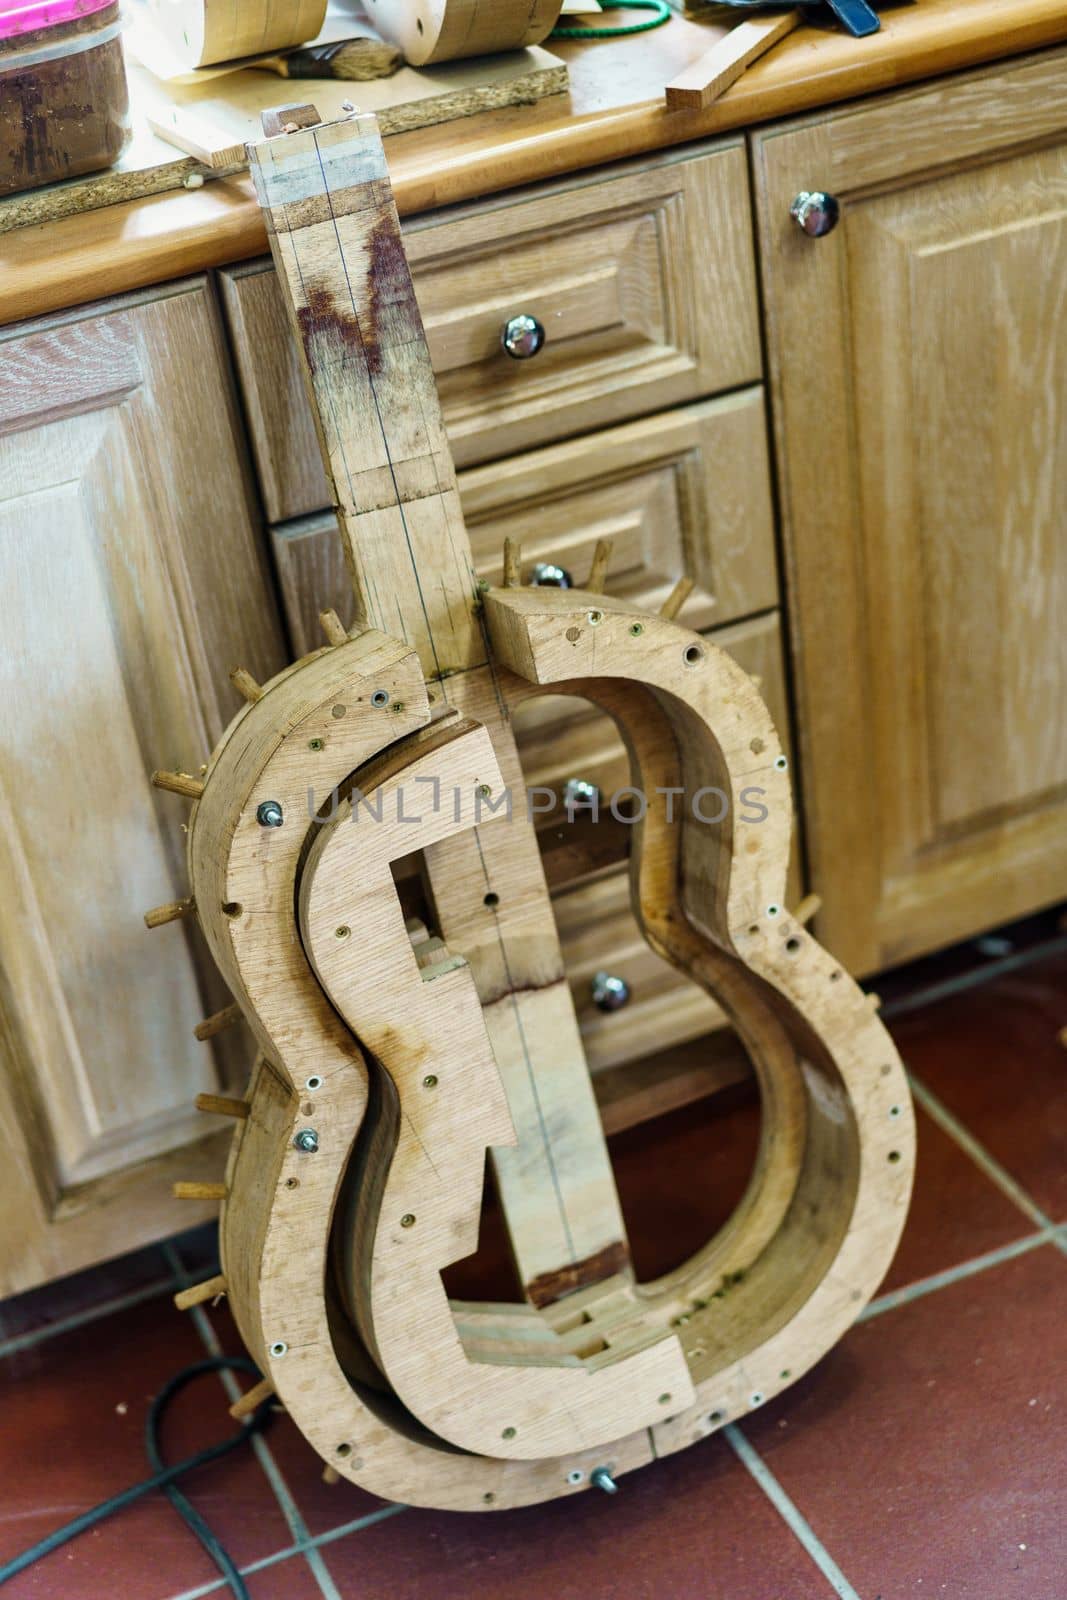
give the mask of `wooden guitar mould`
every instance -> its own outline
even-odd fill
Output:
[[[319,430],[360,619],[350,631],[323,612],[324,645],[263,685],[234,669],[245,702],[199,777],[161,772],[155,781],[189,800],[189,898],[148,914],[149,925],[196,915],[234,1001],[197,1030],[202,1038],[243,1016],[257,1037],[258,1057],[245,1098],[203,1097],[204,1109],[236,1120],[221,1200],[222,1275],[179,1296],[182,1306],[224,1291],[264,1381],[236,1405],[239,1416],[273,1390],[328,1467],[380,1496],[417,1505],[485,1511],[583,1492],[702,1438],[791,1384],[834,1344],[873,1294],[897,1246],[915,1159],[911,1104],[899,1057],[867,997],[783,905],[793,812],[786,758],[755,684],[721,649],[677,620],[687,581],[656,616],[604,593],[611,548],[600,544],[585,589],[522,586],[522,551],[508,543],[500,588],[476,574],[376,123],[366,115],[323,126],[309,112],[249,154]],[[630,751],[635,799],[646,797],[631,852],[632,904],[650,946],[717,999],[751,1056],[762,1098],[762,1140],[749,1188],[729,1223],[676,1272],[638,1284],[573,1009],[510,724],[515,705],[538,692],[582,694],[612,715]],[[476,1250],[486,1155],[492,1163],[522,1291],[513,1304],[450,1302],[440,1273]],[[419,850],[431,919],[405,922],[392,865]],[[724,796],[721,822],[691,799]]]

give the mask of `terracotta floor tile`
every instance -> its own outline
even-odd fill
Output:
[[[916,1176],[908,1217],[897,1254],[878,1293],[884,1293],[977,1257],[1034,1231],[1035,1225],[997,1189],[961,1148],[917,1107],[917,1153]]]
[[[158,1286],[162,1294],[172,1275],[158,1246],[151,1246],[69,1275],[0,1302],[0,1344],[133,1293]]]
[[[743,1425],[745,1433],[864,1600],[932,1596],[939,1600],[1061,1600],[1067,1589],[1067,1430],[1063,1403],[1067,1387],[1067,1347],[1063,1335],[1067,1298],[1067,1260],[1052,1246],[1045,1247],[884,1314],[852,1330],[808,1377]]]
[[[148,1476],[142,1433],[148,1402],[171,1375],[205,1355],[194,1326],[164,1299],[148,1302],[42,1342],[0,1361],[4,1393],[0,1454],[4,1515],[0,1523],[0,1555],[7,1559],[104,1498]],[[216,1568],[161,1495],[152,1495],[89,1532],[12,1581],[4,1590],[5,1600],[52,1594],[65,1597],[127,1594],[139,1600],[154,1600],[216,1577]],[[250,1449],[240,1451],[193,1474],[188,1483],[189,1496],[239,1563],[253,1560],[291,1542],[273,1493]],[[202,1377],[177,1401],[164,1427],[165,1458],[174,1461],[227,1434],[232,1428],[218,1378]]]
[[[832,1600],[832,1588],[723,1441],[711,1439],[621,1479],[619,1493],[611,1499],[591,1490],[576,1498],[512,1512],[468,1515],[409,1510],[322,1548],[323,1556],[342,1596],[383,1595],[410,1600],[674,1600]]]
[[[1054,1221],[1067,1220],[1067,1051],[1057,1040],[1058,1031],[1067,1024],[1067,954],[1000,977],[983,986],[898,1018],[890,1027],[908,1066],[1004,1167]]]

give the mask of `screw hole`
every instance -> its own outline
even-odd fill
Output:
[[[644,631],[643,624],[636,622],[630,625],[629,632],[632,637],[639,637]]]
[[[664,1392],[659,1395],[658,1399],[658,1403],[662,1405],[669,1404],[672,1398],[671,1392]]]
[[[311,1076],[306,1080],[305,1087],[308,1091],[314,1091],[318,1089],[322,1086],[323,1080],[321,1076],[316,1074]]]
[[[795,937],[790,937],[786,942],[785,947],[788,953],[795,954],[801,949],[801,941]]]
[[[901,1152],[896,1150],[888,1152],[888,1159],[890,1163],[898,1163],[901,1159]]]
[[[830,972],[830,981],[839,981],[842,975],[841,971],[838,969]]]
[[[308,748],[312,751],[318,752],[324,748],[324,740],[319,737],[314,737],[308,741]]]
[[[270,1355],[275,1358],[280,1358],[285,1356],[288,1351],[288,1345],[283,1341],[279,1340],[272,1343],[269,1348]]]
[[[379,708],[383,707],[388,704],[390,696],[387,690],[380,689],[373,692],[370,698],[372,706]],[[336,707],[334,714],[337,714]]]
[[[345,925],[341,925],[335,929],[335,937],[340,940],[345,940],[350,936],[351,930],[349,926]]]
[[[347,1442],[343,1442],[336,1447],[336,1453],[342,1457],[347,1456],[351,1453],[352,1448],[351,1444]]]
[[[579,1485],[585,1481],[585,1473],[579,1469],[572,1469],[567,1476],[567,1481],[570,1485],[575,1486]]]
[[[760,1406],[764,1400],[764,1395],[760,1392],[756,1391],[750,1397],[750,1402],[751,1406],[756,1407]]]
[[[776,770],[783,771],[787,770],[788,766],[788,761],[785,755],[779,755],[774,762],[774,766]]]
[[[694,666],[700,662],[704,653],[702,648],[696,644],[691,644],[684,649],[683,656],[684,663],[688,666]]]
[[[767,916],[773,918],[777,917],[780,913],[781,907],[776,904],[772,904],[767,907],[766,912]]]
[[[285,1181],[285,1187],[289,1189],[294,1189],[299,1186],[299,1179],[290,1175]]]
[[[600,610],[592,610],[587,613],[587,621],[592,626],[597,626],[602,622],[604,613]]]
[[[725,1414],[719,1410],[714,1410],[709,1414],[708,1419],[709,1425],[716,1426],[723,1422]]]
[[[424,26],[421,18],[416,19],[417,30],[421,35],[424,31]]]
[[[431,1089],[436,1087],[439,1080],[437,1074],[428,1074],[423,1078],[422,1083],[423,1087]]]
[[[222,906],[223,913],[228,917],[233,918],[237,918],[241,916],[243,912],[243,908],[240,902],[225,902]]]
[[[483,1501],[488,1504],[494,1502],[496,1498],[494,1492],[487,1492],[483,1494]]]
[[[400,1223],[403,1228],[410,1228],[415,1224],[416,1218],[414,1214],[406,1213],[400,1218]]]
[[[889,1116],[894,1119],[899,1118],[902,1113],[902,1107],[898,1105],[893,1105],[889,1110]]]
[[[791,1376],[791,1369],[782,1369],[779,1376],[781,1381],[787,1381]]]
[[[751,935],[757,935],[760,930],[758,924],[751,924],[748,929],[748,933]]]
[[[499,904],[499,895],[494,892],[489,892],[483,898],[483,904],[488,908],[496,908]]]
[[[503,1428],[501,1437],[505,1440],[510,1440],[515,1438],[517,1432],[516,1428],[512,1426]]]

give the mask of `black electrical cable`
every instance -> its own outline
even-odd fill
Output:
[[[238,1433],[169,1467],[163,1461],[159,1439],[160,1426],[171,1401],[189,1383],[206,1372],[241,1371],[260,1379],[260,1371],[248,1357],[210,1357],[187,1367],[171,1378],[152,1402],[145,1424],[145,1448],[154,1475],[106,1500],[49,1535],[0,1567],[0,1585],[91,1527],[155,1490],[163,1491],[221,1571],[238,1600],[250,1600],[248,1590],[234,1562],[202,1518],[175,1484],[181,1476],[249,1442],[269,1422],[273,1404],[272,1396],[265,1399],[242,1425]]]

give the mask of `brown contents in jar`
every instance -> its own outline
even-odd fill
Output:
[[[0,47],[0,196],[108,167],[118,158],[129,139],[128,95],[121,37],[20,68],[17,56],[100,31],[117,21],[120,7],[115,3],[62,25],[24,33]]]

